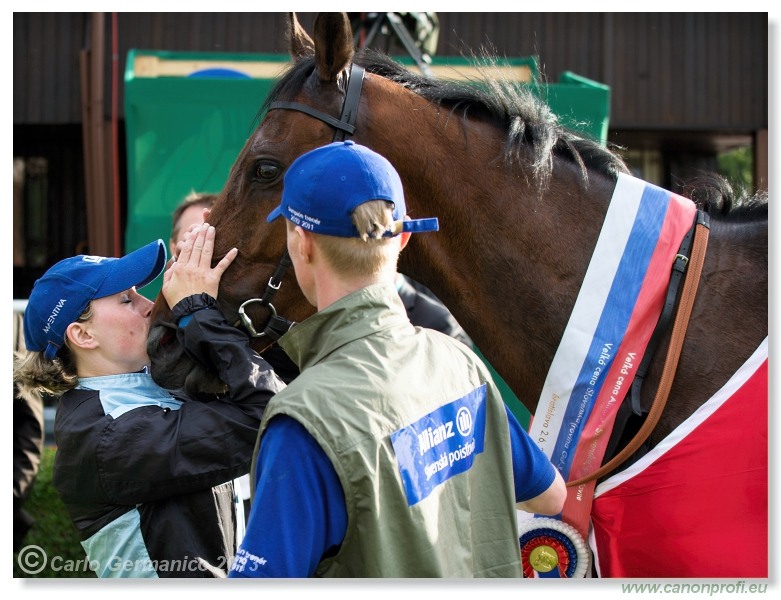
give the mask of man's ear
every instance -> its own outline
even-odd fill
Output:
[[[400,235],[400,249],[404,249],[409,241],[411,234],[411,232],[402,232]]]
[[[296,238],[296,247],[299,257],[307,264],[311,263],[313,247],[313,234],[299,226],[295,226],[294,230],[294,234]]]
[[[91,333],[85,323],[81,322],[75,322],[70,324],[66,330],[66,338],[73,347],[82,348],[93,348],[97,346],[97,341]]]

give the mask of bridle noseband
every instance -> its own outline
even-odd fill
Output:
[[[296,323],[279,316],[271,301],[281,286],[283,275],[292,262],[286,249],[272,277],[268,281],[263,297],[250,299],[242,303],[237,312],[242,324],[253,338],[267,337],[275,342]],[[355,133],[355,126],[365,72],[364,68],[352,63],[345,98],[339,120],[307,105],[296,102],[277,101],[270,104],[268,110],[293,110],[305,113],[335,128],[334,141],[343,141],[347,136]],[[250,317],[246,314],[245,307],[254,303],[268,307],[271,314],[262,331],[257,331]]]

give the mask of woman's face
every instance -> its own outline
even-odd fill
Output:
[[[93,316],[85,323],[97,343],[96,349],[99,353],[100,359],[112,373],[107,374],[124,373],[138,371],[149,363],[146,346],[153,303],[137,292],[134,287],[123,292],[91,301]]]

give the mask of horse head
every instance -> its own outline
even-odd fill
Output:
[[[217,229],[214,260],[215,264],[231,247],[239,248],[238,256],[222,278],[218,298],[221,309],[230,323],[255,329],[260,335],[252,339],[252,346],[259,352],[266,350],[275,340],[263,334],[264,325],[275,311],[290,321],[300,321],[314,312],[297,285],[292,268],[277,269],[286,252],[285,227],[281,220],[268,224],[265,217],[280,203],[284,172],[299,155],[332,141],[335,129],[327,120],[338,121],[345,100],[353,51],[353,40],[349,21],[345,13],[326,13],[318,15],[314,27],[314,40],[309,37],[292,12],[289,21],[290,52],[294,62],[289,75],[280,80],[261,109],[268,112],[241,151],[213,208],[209,220]],[[216,375],[191,361],[177,341],[168,306],[161,294],[156,299],[148,345],[153,378],[167,389],[183,389],[193,396],[224,391],[224,387]],[[323,116],[324,120],[296,110],[275,110],[272,101],[277,103],[294,102]],[[270,303],[259,301],[269,289],[274,296]],[[278,277],[272,289],[267,286],[276,273]]]
[[[559,256],[571,254],[571,242],[559,234],[562,229],[580,230],[582,240],[596,237],[600,204],[594,200],[613,188],[616,171],[625,169],[622,162],[595,143],[564,132],[545,105],[509,82],[489,82],[487,91],[465,82],[438,81],[411,72],[386,56],[366,50],[354,51],[352,30],[346,13],[319,13],[310,39],[291,13],[288,30],[293,64],[280,79],[260,109],[266,114],[240,153],[209,219],[217,228],[215,259],[235,246],[240,253],[221,281],[218,301],[228,320],[242,327],[241,308],[254,329],[261,332],[271,310],[262,300],[270,280],[280,284],[270,303],[279,315],[298,322],[314,312],[299,290],[291,268],[277,281],[274,274],[285,252],[285,231],[282,222],[266,223],[266,216],[280,202],[284,172],[299,155],[346,135],[386,157],[400,172],[409,216],[437,216],[440,221],[440,234],[412,240],[401,256],[398,269],[432,289],[530,410],[534,409],[544,367],[550,361],[587,263],[587,253],[577,253],[565,262]],[[166,303],[159,297],[149,344],[153,377],[165,387],[212,391],[216,376],[192,364],[175,341]],[[583,156],[594,157],[604,165],[587,176]],[[268,337],[253,338],[253,346],[261,352],[272,342]],[[557,290],[552,298],[542,299],[537,290]],[[519,206],[527,207],[519,219]],[[531,368],[516,369],[519,362]]]

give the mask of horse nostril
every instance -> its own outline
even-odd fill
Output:
[[[156,324],[150,331],[149,337],[150,349],[150,356],[159,356],[159,354],[156,350],[169,347],[176,342],[176,337],[175,328],[167,324]]]
[[[174,330],[166,327],[161,337],[160,338],[159,342],[161,346],[168,346],[175,341],[176,337]]]

